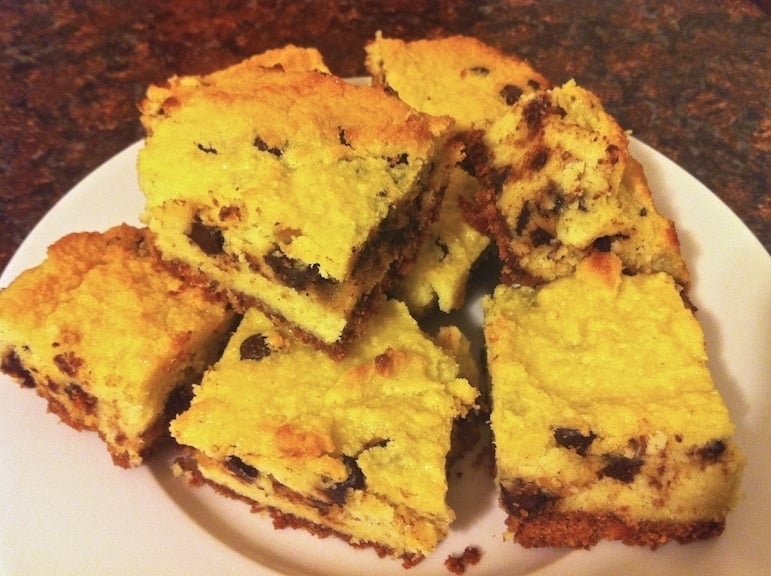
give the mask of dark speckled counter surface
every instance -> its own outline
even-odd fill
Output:
[[[391,0],[316,2],[190,0],[183,2],[154,1],[92,1],[23,2],[0,0],[0,107],[0,270],[39,219],[72,187],[93,169],[143,136],[136,108],[147,85],[177,74],[203,73],[232,64],[250,55],[291,42],[319,47],[333,73],[344,76],[364,75],[363,46],[380,29],[386,35],[408,39],[463,33],[525,57],[556,84],[572,77],[598,94],[623,127],[691,172],[727,204],[753,232],[767,250],[771,250],[769,175],[771,164],[771,20],[768,3],[733,0],[706,3],[700,0],[600,2],[564,0],[455,2],[451,0]]]

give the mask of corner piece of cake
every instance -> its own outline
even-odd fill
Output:
[[[571,81],[553,89],[525,95],[485,133],[484,144],[490,155],[483,168],[485,187],[477,196],[476,213],[477,226],[495,238],[504,267],[502,277],[504,283],[522,283],[534,285],[572,274],[580,261],[593,251],[611,251],[620,257],[627,271],[633,273],[665,272],[673,276],[681,286],[688,286],[689,274],[680,252],[680,247],[674,224],[655,209],[642,167],[630,154],[628,137],[616,120],[607,112],[597,96]]]
[[[441,38],[407,41],[378,35],[365,46],[367,70],[372,74],[374,83],[387,86],[413,107],[434,115],[448,115],[456,119],[455,129],[459,131],[486,130],[495,119],[505,114],[522,95],[550,88],[550,82],[522,58],[512,54],[508,54],[473,37],[458,35]]]
[[[450,116],[456,121],[453,129],[458,139],[470,146],[472,132],[485,130],[517,101],[521,95],[548,88],[550,82],[522,59],[512,54],[507,54],[472,37],[458,35],[443,38],[406,41],[377,35],[366,47],[366,64],[375,84],[386,86],[411,106],[429,114]],[[464,202],[473,202],[479,188],[479,181],[467,170],[472,163],[465,161],[453,170],[439,217],[419,251],[414,268],[398,286],[395,295],[405,301],[416,316],[424,316],[435,309],[450,312],[461,307],[465,301],[466,287],[472,268],[490,244],[489,238],[465,221],[462,207]]]
[[[1,369],[48,400],[48,408],[73,428],[97,431],[106,444],[115,464],[125,467],[138,465],[160,436],[167,435],[167,424],[185,398],[191,395],[190,385],[218,358],[232,329],[235,316],[228,304],[197,287],[189,287],[166,270],[153,247],[149,231],[122,225],[103,232],[86,232],[67,235],[49,247],[45,262],[24,272],[0,293],[0,363]]]
[[[141,115],[140,119],[146,132],[150,134],[157,123],[162,121],[180,107],[188,95],[195,93],[202,86],[237,86],[249,83],[252,75],[265,68],[279,67],[285,70],[305,71],[314,70],[329,74],[330,72],[318,50],[312,47],[302,47],[289,44],[283,47],[262,52],[226,68],[203,75],[172,76],[162,84],[149,86],[140,105]]]
[[[380,554],[400,558],[409,566],[431,552],[446,535],[454,514],[446,502],[447,483],[446,464],[451,451],[451,434],[455,421],[474,411],[478,391],[460,376],[457,361],[422,333],[402,302],[387,300],[343,360],[336,361],[293,336],[290,330],[274,324],[256,308],[248,310],[220,361],[206,373],[189,408],[171,423],[171,433],[190,453],[179,461],[177,470],[195,483],[204,481],[271,514],[277,527],[301,527],[320,535],[333,534],[356,546],[373,546]]]
[[[352,85],[322,72],[259,68],[236,84],[202,86],[186,96],[174,112],[155,124],[138,156],[139,184],[148,202],[142,218],[155,233],[163,256],[208,280],[213,287],[228,294],[240,310],[256,305],[332,355],[340,357],[372,311],[383,301],[386,290],[411,266],[418,247],[438,212],[450,168],[460,160],[460,150],[446,144],[453,119],[422,114],[378,87]]]
[[[735,503],[744,461],[733,437],[734,425],[708,370],[703,331],[691,310],[685,305],[673,279],[664,273],[623,276],[621,259],[610,253],[596,253],[581,262],[574,274],[537,288],[500,286],[483,301],[485,335],[492,390],[492,424],[500,501],[507,514],[506,535],[525,547],[591,547],[602,538],[655,548],[673,539],[682,543],[713,537],[723,532],[726,515]]]

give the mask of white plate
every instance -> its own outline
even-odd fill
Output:
[[[43,400],[4,376],[0,378],[0,572],[11,575],[52,574],[102,575],[289,574],[405,574],[398,561],[379,559],[373,551],[353,549],[333,538],[321,540],[299,530],[273,530],[270,520],[250,513],[246,505],[217,496],[210,488],[190,488],[169,474],[166,455],[139,469],[125,470],[113,466],[103,445],[93,433],[76,433],[46,411]],[[503,516],[496,506],[491,481],[478,471],[467,470],[449,495],[460,513],[449,537],[429,559],[405,573],[410,575],[449,574],[442,562],[472,544],[482,549],[481,563],[468,569],[468,575],[509,574],[571,574],[757,574],[766,570],[771,506],[766,484],[771,467],[771,435],[769,402],[771,291],[771,257],[741,221],[704,186],[650,147],[633,140],[633,153],[644,164],[660,210],[677,222],[685,256],[694,274],[692,297],[705,328],[714,376],[737,424],[737,435],[749,461],[744,480],[745,498],[728,518],[726,532],[719,538],[686,546],[671,544],[654,551],[605,542],[590,551],[528,550],[501,541]],[[63,198],[29,235],[0,278],[3,287],[24,269],[43,261],[46,247],[68,231],[101,230],[120,222],[136,223],[144,202],[135,182],[136,143],[100,167]]]

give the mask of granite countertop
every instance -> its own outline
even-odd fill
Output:
[[[333,73],[344,76],[364,75],[363,46],[380,29],[386,35],[408,39],[464,33],[524,57],[556,84],[572,77],[598,94],[624,127],[695,175],[735,212],[769,251],[771,247],[769,172],[771,153],[771,21],[768,3],[733,0],[721,2],[636,0],[616,3],[565,0],[456,2],[452,0],[372,0],[368,2],[247,2],[195,0],[180,2],[149,0],[126,3],[105,0],[85,3],[65,0],[50,3],[22,2],[0,4],[0,34],[3,56],[0,60],[0,223],[0,270],[35,224],[70,188],[96,167],[143,136],[136,107],[147,85],[177,74],[203,73],[232,64],[250,55],[291,42],[319,47]]]

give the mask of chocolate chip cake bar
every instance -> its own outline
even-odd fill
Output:
[[[187,96],[181,106],[155,125],[138,157],[139,182],[148,202],[142,219],[157,235],[157,242],[164,256],[209,281],[215,289],[227,293],[241,310],[256,305],[335,357],[344,355],[349,341],[380,302],[386,289],[411,266],[420,243],[437,214],[449,170],[459,159],[459,150],[446,144],[452,119],[421,114],[380,88],[354,85],[317,71],[291,72],[275,68],[256,71],[237,85],[202,86]]]
[[[460,141],[469,141],[471,132],[485,130],[524,94],[549,87],[549,82],[522,59],[502,52],[472,37],[463,36],[409,41],[378,36],[366,46],[366,64],[374,83],[386,86],[411,106],[430,114],[452,116],[455,121],[454,129]],[[414,269],[399,285],[396,295],[405,301],[416,315],[424,315],[436,308],[445,312],[460,308],[464,302],[470,270],[489,244],[489,238],[466,222],[461,207],[464,202],[472,202],[479,188],[478,180],[468,171],[471,164],[466,162],[454,169],[438,221],[432,228],[418,255]]]
[[[474,410],[478,391],[460,376],[457,361],[423,334],[402,303],[389,299],[377,312],[344,359],[337,361],[297,339],[288,329],[276,325],[257,309],[249,309],[220,361],[206,373],[188,410],[173,420],[170,430],[179,443],[191,449],[189,457],[181,460],[177,469],[195,481],[204,480],[270,514],[279,526],[303,527],[317,534],[335,534],[357,546],[368,546],[412,564],[431,552],[447,533],[454,514],[445,501],[447,488],[446,465],[454,422]]]
[[[571,81],[554,89],[525,95],[485,133],[484,146],[491,154],[480,168],[484,173],[485,186],[477,198],[475,219],[479,228],[487,231],[495,240],[504,265],[502,279],[506,283],[518,282],[534,285],[572,274],[580,260],[593,251],[611,251],[621,258],[627,271],[643,273],[663,271],[673,276],[681,286],[687,286],[689,278],[673,223],[657,213],[641,166],[629,154],[627,134],[605,110],[597,96]]]
[[[737,495],[743,459],[733,438],[734,426],[707,367],[703,332],[672,278],[664,273],[623,275],[623,262],[614,254],[597,252],[583,260],[572,275],[535,288],[501,286],[483,301],[485,334],[492,385],[492,425],[500,501],[507,514],[507,535],[525,547],[557,546],[590,547],[602,538],[655,547],[674,539],[682,543],[719,535]]]
[[[102,233],[76,233],[64,237],[49,247],[47,259],[39,266],[26,271],[0,292],[0,368],[26,386],[35,388],[48,402],[48,408],[73,428],[97,431],[106,444],[115,464],[125,467],[139,465],[159,437],[167,435],[166,424],[190,396],[190,386],[220,354],[233,326],[234,314],[228,304],[199,288],[187,286],[164,268],[147,230],[121,225]]]

